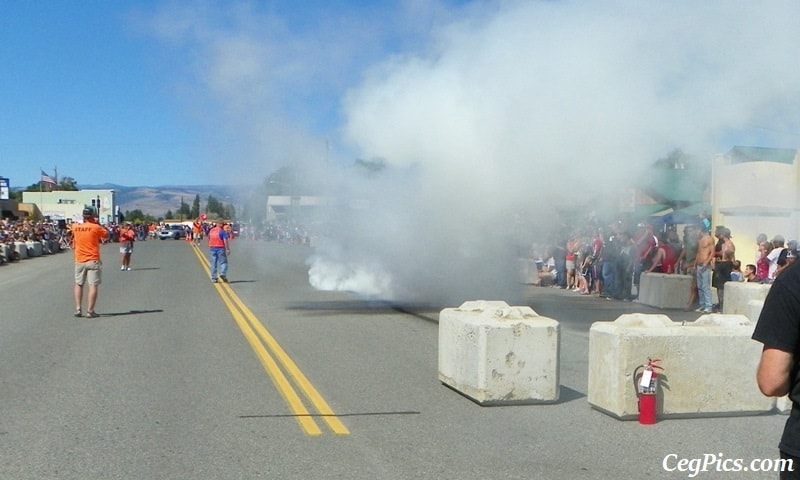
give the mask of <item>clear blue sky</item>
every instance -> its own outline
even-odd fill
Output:
[[[463,167],[465,172],[501,172],[506,180],[529,179],[518,174],[535,160],[533,173],[557,177],[565,162],[584,162],[587,169],[611,160],[652,162],[677,147],[705,159],[736,144],[797,148],[800,144],[800,72],[795,65],[800,43],[793,20],[800,17],[800,3],[787,0],[762,4],[683,1],[620,6],[620,2],[407,0],[387,1],[144,1],[53,0],[49,1],[3,1],[0,16],[0,176],[10,178],[12,187],[25,187],[38,181],[40,171],[74,178],[80,185],[110,183],[137,186],[255,183],[284,164],[328,160],[341,165],[363,157],[382,157],[401,165],[424,165],[433,176]]]
[[[74,177],[80,186],[108,182],[125,185],[250,183],[303,156],[337,157],[342,162],[352,161],[354,152],[340,145],[338,128],[342,119],[341,101],[345,91],[358,82],[366,67],[386,56],[411,47],[429,33],[431,24],[452,14],[447,3],[437,6],[435,2],[291,1],[248,2],[212,1],[134,1],[55,0],[43,2],[3,1],[0,13],[0,112],[0,176],[10,178],[12,187],[23,187],[39,181],[40,168],[51,175]]]

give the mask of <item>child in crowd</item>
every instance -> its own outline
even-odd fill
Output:
[[[732,269],[730,278],[732,282],[733,281],[740,282],[744,280],[744,276],[741,270],[741,262],[738,260],[734,260],[732,263]]]

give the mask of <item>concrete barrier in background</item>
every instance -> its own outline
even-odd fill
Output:
[[[648,273],[646,272],[641,274],[638,295],[638,302],[647,305],[662,309],[679,308],[684,308],[688,302],[692,281],[692,276],[687,275],[656,273]]]
[[[43,255],[43,246],[41,242],[37,241],[29,241],[25,242],[27,250],[28,257],[37,257]]]
[[[444,384],[465,395],[480,405],[496,405],[550,403],[558,401],[560,387],[559,376],[560,329],[558,321],[540,316],[529,307],[511,307],[503,301],[469,301],[456,308],[442,309],[439,318],[439,335],[438,372],[439,378]]]
[[[773,410],[776,399],[763,396],[757,387],[755,375],[761,352],[761,345],[750,338],[756,324],[743,315],[710,314],[701,316],[697,321],[684,323],[674,322],[664,315],[627,314],[611,322],[595,322],[590,329],[588,399],[591,406],[612,416],[622,419],[634,419],[638,417],[637,397],[634,388],[633,373],[637,366],[647,362],[648,358],[659,359],[664,371],[659,373],[657,414],[659,418],[723,416],[757,414]]]
[[[14,249],[19,255],[20,260],[28,258],[28,253],[27,244],[24,242],[14,242]]]
[[[751,321],[757,322],[758,316],[753,317],[753,306],[759,303],[763,306],[763,303],[770,289],[771,285],[751,282],[725,282],[724,295],[723,314],[737,314],[746,315]],[[756,304],[751,304],[751,300],[757,302]],[[760,314],[760,307],[757,312]]]
[[[723,310],[724,314],[740,314],[745,315],[752,323],[757,323],[764,305],[764,302],[772,284],[762,284],[750,282],[727,282],[725,285],[725,292]],[[776,409],[782,414],[789,414],[792,407],[792,402],[787,395],[776,399],[775,404]]]

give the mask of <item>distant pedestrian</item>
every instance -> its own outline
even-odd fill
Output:
[[[102,263],[100,255],[100,245],[109,235],[108,230],[97,223],[93,209],[87,207],[82,211],[83,223],[74,223],[71,227],[73,239],[74,261],[74,272],[75,284],[73,290],[75,305],[75,317],[82,317],[83,286],[88,283],[87,308],[85,316],[89,318],[95,318],[99,315],[94,311],[98,295],[98,290],[101,283]]]
[[[227,284],[228,281],[227,275],[228,261],[227,257],[230,253],[228,234],[224,228],[224,221],[218,219],[216,224],[208,233],[208,243],[210,250],[210,259],[211,281],[217,284],[218,278]]]
[[[134,241],[136,237],[136,234],[131,223],[127,222],[120,231],[119,236],[121,260],[121,271],[130,271],[131,269],[130,264],[133,248]]]
[[[196,245],[200,245],[203,237],[203,225],[202,221],[200,217],[194,220],[192,227],[192,238],[195,244]]]

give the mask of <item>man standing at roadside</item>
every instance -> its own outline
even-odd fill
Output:
[[[217,220],[216,224],[208,233],[208,243],[210,250],[210,261],[211,281],[216,284],[218,278],[226,283],[228,282],[227,275],[227,258],[230,253],[229,242],[229,238],[228,234],[224,228],[224,220]]]
[[[76,223],[71,226],[71,230],[73,237],[74,262],[74,274],[75,284],[73,290],[75,305],[75,317],[82,317],[82,309],[83,285],[88,283],[87,308],[85,316],[89,318],[95,318],[99,316],[95,311],[95,307],[97,299],[99,286],[101,282],[102,263],[100,255],[100,245],[109,235],[107,230],[97,223],[93,209],[88,207],[83,210],[83,223]]]
[[[702,228],[698,228],[698,245],[695,260],[695,270],[699,304],[698,312],[703,313],[713,313],[713,308],[711,290],[711,275],[713,267],[714,253],[714,241],[710,234]]]

